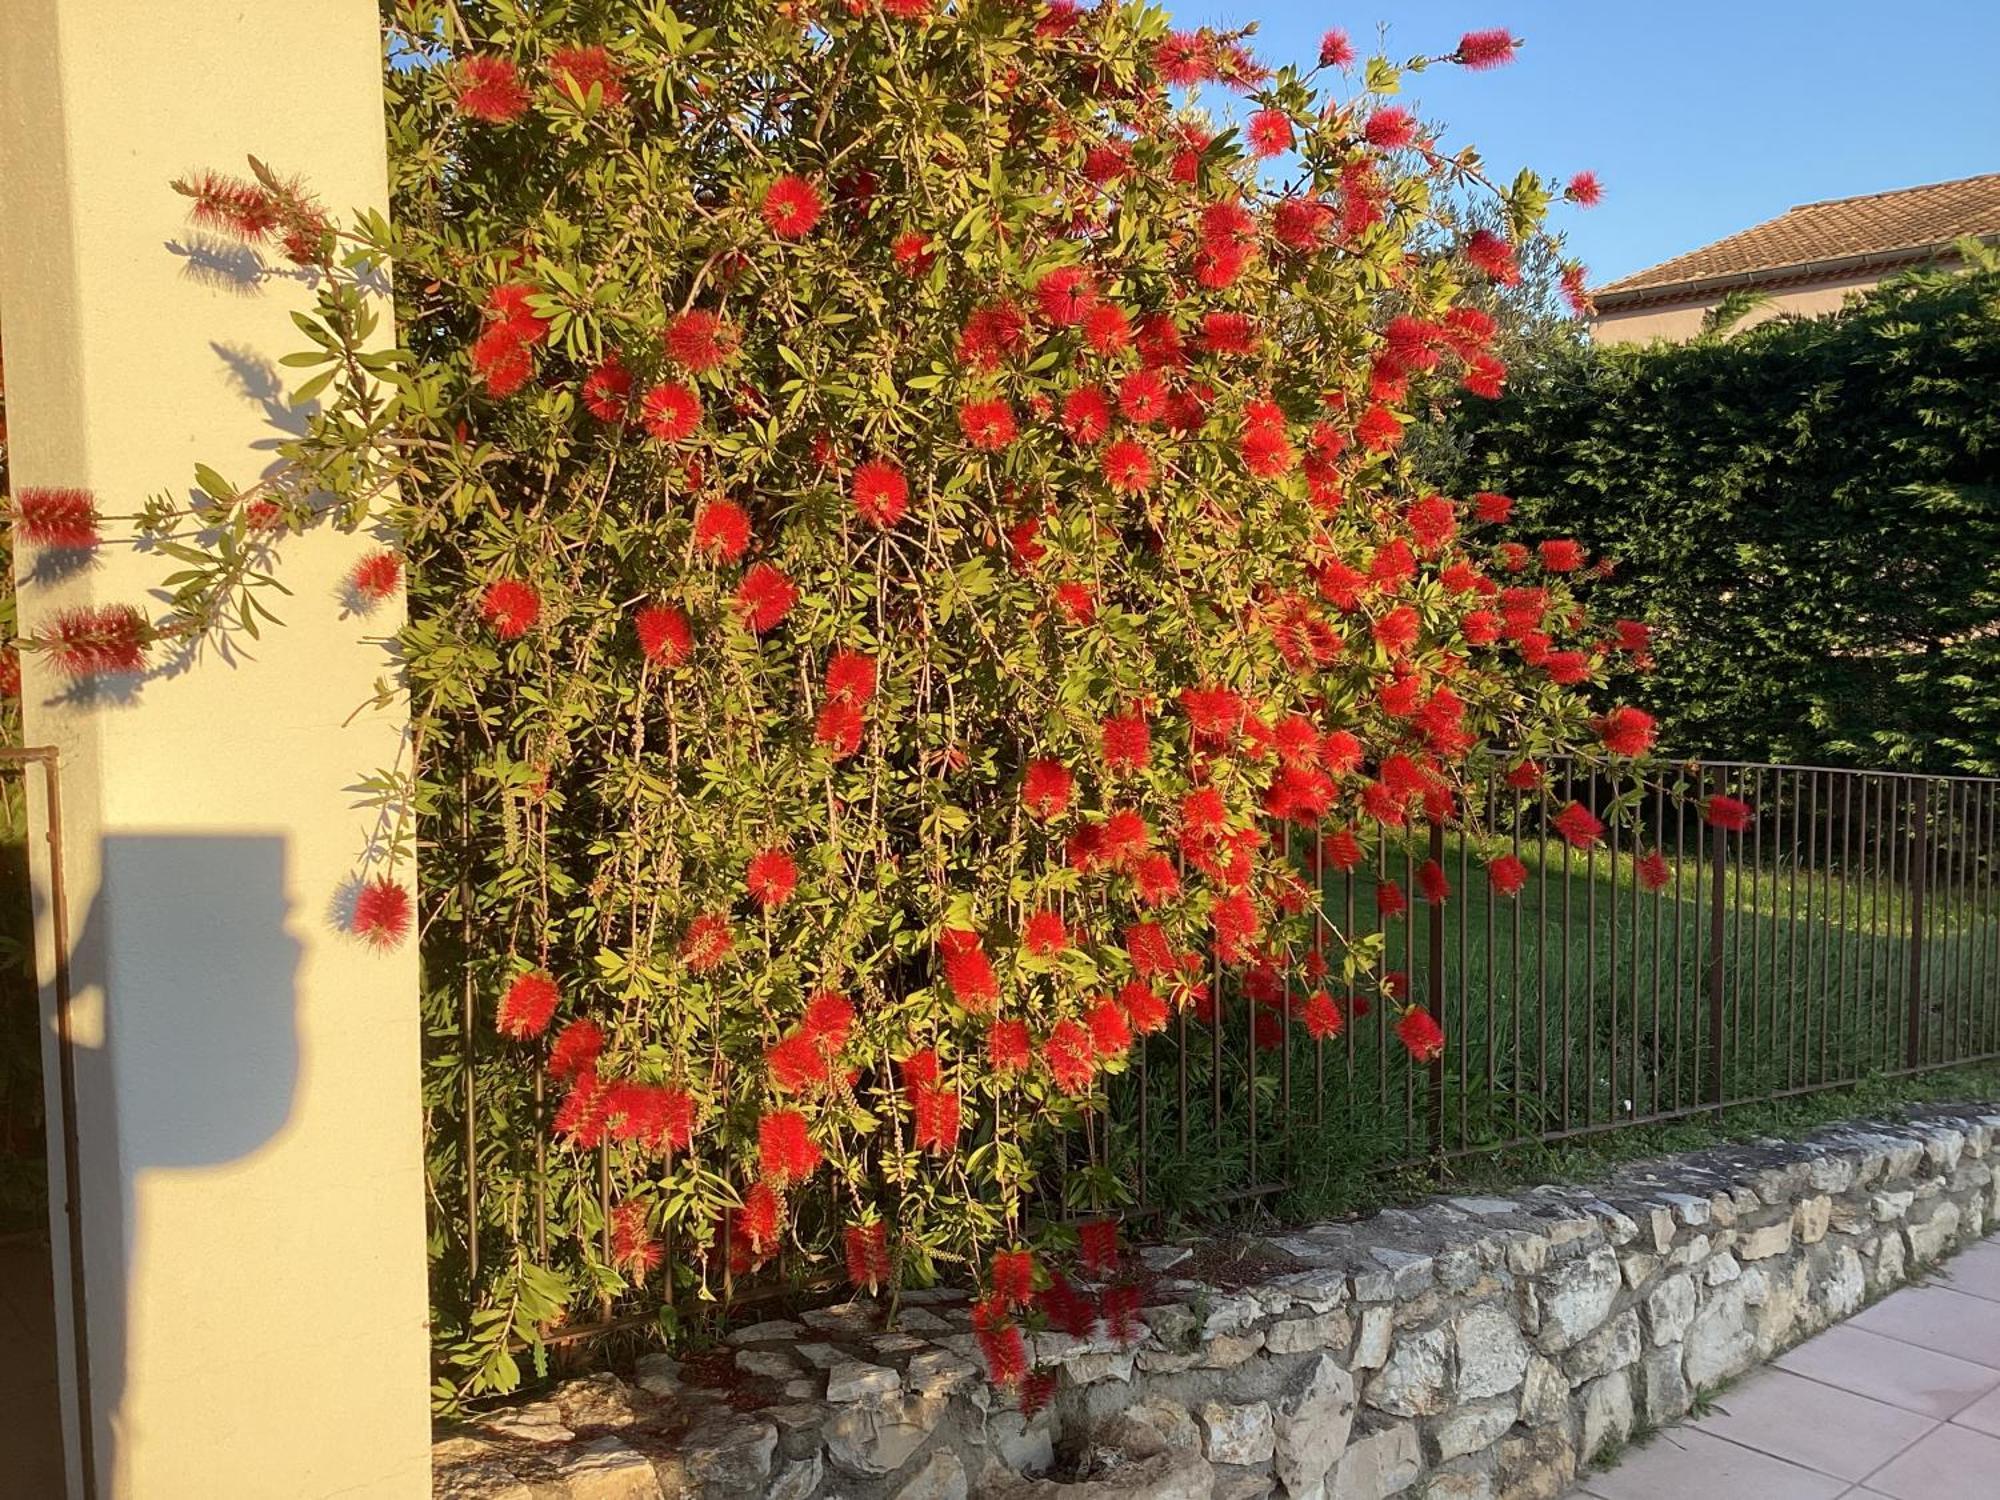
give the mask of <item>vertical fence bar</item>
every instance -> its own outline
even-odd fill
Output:
[[[1440,902],[1429,907],[1426,960],[1429,972],[1428,1005],[1430,1015],[1441,1031],[1445,1029],[1446,985],[1443,917],[1446,903]],[[1429,1132],[1432,1152],[1441,1158],[1446,1148],[1444,1099],[1445,1063],[1441,1052],[1428,1063],[1430,1099],[1428,1105]],[[1428,856],[1442,873],[1445,854],[1445,831],[1442,821],[1432,820],[1429,827]],[[1458,1044],[1462,1048],[1465,1039],[1460,1038]]]
[[[1924,779],[1913,785],[1911,818],[1912,840],[1909,879],[1908,972],[1906,1002],[1905,1066],[1912,1069],[1919,1067],[1923,1058],[1922,1007],[1924,929],[1929,857],[1929,816],[1930,782]]]
[[[1709,956],[1706,979],[1709,1037],[1710,1101],[1718,1110],[1725,1102],[1724,1063],[1724,945],[1727,933],[1725,904],[1727,867],[1726,832],[1720,825],[1712,823],[1710,829],[1710,899]],[[1722,779],[1718,776],[1716,782],[1718,790]]]

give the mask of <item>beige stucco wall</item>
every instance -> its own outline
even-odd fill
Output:
[[[391,666],[382,643],[396,616],[343,617],[337,587],[368,540],[325,533],[282,546],[285,628],[96,701],[71,692],[30,656],[23,671],[27,739],[61,747],[76,994],[88,1327],[100,1493],[139,1500],[253,1500],[428,1495],[426,1316],[414,951],[375,954],[336,928],[331,906],[373,823],[352,792],[359,773],[395,761],[405,726],[400,710],[346,720]],[[242,483],[262,472],[288,413],[275,360],[303,342],[288,317],[311,293],[284,273],[252,285],[195,271],[186,207],[167,181],[204,165],[240,171],[246,152],[308,178],[335,212],[385,203],[379,42],[372,0],[9,0],[0,9],[0,293],[15,485],[89,485],[107,513],[133,512],[150,492],[187,487],[197,460]],[[168,564],[112,544],[88,571],[50,580],[17,557],[23,619],[30,631],[62,603],[149,600]],[[52,960],[42,866],[43,975]]]
[[[1602,344],[1645,343],[1658,338],[1681,343],[1699,334],[1704,316],[1722,301],[1720,295],[1699,301],[1603,313],[1589,321],[1593,340]],[[1880,273],[1801,287],[1772,290],[1770,300],[1733,325],[1740,330],[1782,315],[1816,316],[1838,310],[1848,295],[1872,287],[1882,279]]]

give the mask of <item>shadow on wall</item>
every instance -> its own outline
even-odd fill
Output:
[[[101,1027],[75,1048],[96,1484],[100,1495],[139,1494],[119,1452],[130,1343],[136,1315],[134,1275],[145,1252],[141,1203],[150,1174],[227,1166],[251,1156],[279,1136],[291,1116],[300,1076],[297,983],[301,944],[290,930],[284,841],[279,837],[121,834],[103,839],[101,892],[73,934],[72,990],[84,1015],[109,995]],[[223,1296],[247,1274],[229,1264],[229,1246],[260,1242],[271,1226],[225,1220],[214,1225],[211,1259],[197,1270],[177,1268]],[[225,1448],[216,1452],[214,1478],[229,1480]],[[162,1368],[161,1351],[152,1350],[150,1368]]]

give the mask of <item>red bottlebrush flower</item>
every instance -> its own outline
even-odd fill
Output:
[[[887,1240],[887,1224],[876,1222],[847,1226],[843,1232],[843,1250],[848,1279],[856,1288],[874,1292],[891,1280],[891,1263]]]
[[[1074,1096],[1088,1091],[1096,1070],[1093,1047],[1089,1032],[1074,1020],[1065,1019],[1056,1024],[1042,1044],[1042,1059],[1056,1085],[1063,1093]]]
[[[1505,783],[1514,790],[1529,791],[1538,788],[1542,783],[1544,772],[1542,766],[1529,759],[1512,767],[1502,776]]]
[[[226,232],[248,241],[261,240],[278,225],[281,215],[280,203],[269,191],[256,184],[214,173],[205,172],[185,183],[175,183],[178,189],[194,200],[189,216],[202,227]]]
[[[1583,317],[1594,311],[1594,300],[1588,287],[1588,270],[1581,263],[1567,263],[1562,267],[1559,278],[1561,294],[1573,313]]]
[[[1102,757],[1106,770],[1114,772],[1136,772],[1144,769],[1148,762],[1150,747],[1149,729],[1143,714],[1106,717],[1101,723]]]
[[[891,246],[891,257],[899,269],[913,278],[925,274],[936,259],[936,249],[930,237],[919,231],[907,231],[897,236]]]
[[[928,17],[932,8],[933,0],[882,0],[882,9],[884,13],[900,20],[912,22],[922,21]]]
[[[1354,62],[1356,54],[1350,40],[1344,31],[1336,28],[1327,30],[1321,38],[1318,56],[1320,66],[1346,69]]]
[[[1098,187],[1106,187],[1119,181],[1130,174],[1132,167],[1130,145],[1122,141],[1112,141],[1095,146],[1086,152],[1082,165],[1083,175]]]
[[[1511,497],[1493,492],[1479,492],[1473,496],[1474,512],[1480,522],[1488,524],[1503,524],[1511,518],[1514,503]]]
[[[1164,1029],[1169,1018],[1168,1005],[1145,981],[1134,979],[1121,987],[1116,997],[1132,1030],[1142,1035],[1152,1034]]]
[[[1119,386],[1119,404],[1124,415],[1130,420],[1141,425],[1150,425],[1166,414],[1168,393],[1165,382],[1155,369],[1143,368],[1126,376]]]
[[[811,1138],[806,1117],[795,1109],[780,1109],[765,1114],[760,1121],[758,1132],[760,1167],[764,1180],[779,1188],[808,1179],[823,1161],[821,1150]]]
[[[1276,156],[1292,147],[1295,139],[1292,121],[1284,111],[1277,109],[1264,109],[1253,114],[1248,122],[1246,137],[1255,156],[1261,158]]]
[[[883,459],[871,459],[858,466],[852,476],[851,493],[856,509],[864,519],[885,530],[897,524],[907,511],[910,490],[907,479],[895,465]]]
[[[1548,652],[1540,663],[1551,679],[1560,684],[1573,685],[1586,681],[1590,674],[1590,662],[1582,653],[1573,651]]]
[[[1527,867],[1518,857],[1510,853],[1503,853],[1488,863],[1487,870],[1490,885],[1497,894],[1507,897],[1515,896],[1526,884],[1528,877]]]
[[[1009,565],[1017,572],[1026,572],[1039,563],[1047,554],[1047,547],[1037,539],[1040,527],[1039,519],[1031,517],[1008,528],[1005,535],[1014,555]]]
[[[602,1028],[588,1018],[571,1021],[556,1037],[551,1046],[547,1063],[548,1072],[557,1079],[575,1078],[593,1069],[605,1046],[606,1038]]]
[[[1131,869],[1137,898],[1143,905],[1156,906],[1178,894],[1180,889],[1179,873],[1171,859],[1161,854],[1148,854],[1135,861]]]
[[[1603,197],[1601,183],[1594,172],[1586,170],[1577,173],[1571,177],[1565,188],[1565,198],[1584,208],[1596,207]]]
[[[521,83],[516,66],[510,59],[487,55],[475,55],[464,60],[459,67],[457,106],[461,114],[492,124],[507,124],[517,120],[526,111],[530,97],[527,88]]]
[[[699,396],[692,388],[677,382],[665,382],[650,388],[641,402],[641,424],[650,435],[664,442],[677,443],[689,437],[701,421],[703,409]]]
[[[1075,580],[1066,580],[1056,586],[1053,592],[1054,602],[1065,618],[1073,625],[1086,625],[1094,621],[1096,610],[1095,596],[1087,585]]]
[[[697,512],[694,523],[694,543],[698,549],[721,561],[732,562],[741,557],[747,547],[751,532],[749,517],[741,507],[730,501],[718,500],[704,503]]]
[[[1432,906],[1442,905],[1449,899],[1450,889],[1449,881],[1440,863],[1434,859],[1427,859],[1418,870],[1418,886],[1424,900]]]
[[[349,930],[377,947],[386,949],[400,944],[411,929],[413,917],[412,900],[407,889],[384,875],[365,882],[357,892]]]
[[[1099,1321],[1093,1300],[1077,1289],[1059,1272],[1052,1272],[1049,1286],[1036,1296],[1037,1305],[1051,1326],[1073,1338],[1088,1338],[1094,1336]]]
[[[1549,539],[1538,544],[1537,552],[1542,565],[1548,571],[1562,573],[1575,571],[1583,565],[1585,554],[1580,543],[1567,539]]]
[[[1453,539],[1457,530],[1457,513],[1450,501],[1433,494],[1409,507],[1406,518],[1419,545],[1427,552],[1435,551]]]
[[[1371,633],[1375,641],[1393,657],[1404,655],[1417,641],[1421,628],[1420,618],[1413,607],[1402,604],[1371,624]]]
[[[1111,998],[1099,998],[1087,1011],[1085,1021],[1090,1033],[1094,1055],[1103,1058],[1116,1058],[1129,1049],[1132,1041],[1132,1033],[1129,1021],[1122,1009]]]
[[[719,315],[704,309],[691,309],[672,317],[663,336],[667,353],[672,362],[697,373],[715,368],[726,362],[736,351],[737,341],[735,333]]]
[[[712,971],[725,961],[733,949],[733,936],[725,916],[713,913],[704,913],[695,917],[684,933],[679,946],[680,955],[691,971],[699,973]]]
[[[961,1099],[959,1093],[926,1087],[911,1090],[910,1099],[912,1114],[912,1144],[919,1150],[930,1149],[942,1155],[955,1152],[961,1125]]]
[[[1004,1387],[1020,1384],[1029,1376],[1028,1354],[1021,1330],[1017,1327],[1009,1325],[980,1331],[974,1334],[986,1364],[989,1379],[994,1386]]]
[[[536,970],[516,976],[503,995],[496,1012],[496,1029],[505,1035],[521,1039],[539,1036],[546,1030],[560,1001],[560,991],[554,979],[546,971]]]
[[[1072,440],[1085,447],[1094,447],[1106,437],[1111,427],[1112,415],[1110,403],[1104,392],[1094,386],[1085,386],[1071,392],[1063,399],[1061,420],[1065,431]]]
[[[844,759],[858,751],[865,729],[865,716],[862,706],[848,698],[831,698],[823,705],[815,720],[815,742],[830,749],[833,760]]]
[[[21,694],[21,672],[19,651],[12,647],[0,648],[0,697],[17,700]]]
[[[802,1034],[830,1054],[839,1052],[846,1044],[856,1017],[852,1004],[843,996],[835,992],[827,991],[815,995],[809,1003],[801,1023]]]
[[[1120,1263],[1119,1226],[1115,1218],[1084,1222],[1078,1226],[1080,1262],[1085,1270],[1093,1275],[1105,1276],[1116,1273]]]
[[[1099,301],[1089,309],[1083,320],[1083,330],[1086,341],[1095,352],[1108,358],[1121,353],[1131,345],[1133,336],[1130,320],[1124,309],[1113,303]]]
[[[759,1181],[751,1185],[744,1196],[744,1204],[736,1220],[736,1229],[756,1256],[760,1258],[769,1253],[778,1243],[783,1206],[776,1191],[767,1182]]]
[[[632,376],[615,354],[598,364],[586,378],[581,388],[581,398],[586,408],[596,420],[608,423],[622,422],[625,417],[632,387]]]
[[[1058,762],[1046,758],[1030,761],[1025,773],[1023,785],[1023,802],[1030,814],[1040,821],[1046,821],[1062,815],[1068,808],[1074,793],[1074,779],[1070,772]]]
[[[1672,883],[1674,878],[1673,870],[1664,856],[1659,850],[1647,852],[1635,862],[1635,874],[1639,884],[1645,891],[1658,891]]]
[[[1141,444],[1131,439],[1119,439],[1109,445],[1103,454],[1102,469],[1106,484],[1115,494],[1141,494],[1152,486],[1156,478],[1155,464],[1151,456]]]
[[[593,45],[560,49],[550,56],[549,65],[551,72],[561,84],[567,84],[580,96],[587,96],[594,85],[600,89],[604,107],[616,107],[624,103],[626,97],[621,66],[604,47]]]
[[[974,448],[984,451],[999,451],[1011,444],[1017,434],[1015,416],[1004,398],[965,402],[959,409],[960,426],[966,439]]]
[[[520,638],[539,621],[541,606],[540,596],[533,586],[519,579],[505,578],[490,584],[482,595],[480,607],[481,615],[500,638],[508,640]]]
[[[1465,33],[1452,60],[1468,68],[1477,70],[1493,68],[1511,62],[1520,43],[1503,28],[1475,31]]]
[[[96,546],[100,540],[99,518],[94,497],[89,490],[75,487],[32,487],[19,490],[13,501],[13,524],[15,537],[35,545],[63,551],[82,551]]]
[[[657,1269],[663,1257],[662,1248],[648,1231],[645,1204],[633,1201],[621,1203],[612,1210],[609,1223],[612,1239],[611,1259],[614,1264],[629,1271],[635,1279],[642,1281]]]
[[[395,593],[401,583],[402,569],[400,560],[393,552],[382,550],[371,554],[358,562],[349,574],[348,583],[354,594],[364,601],[378,603],[387,599]]]
[[[1395,1025],[1395,1032],[1413,1060],[1419,1063],[1428,1063],[1441,1056],[1445,1045],[1445,1036],[1437,1021],[1425,1010],[1413,1008],[1405,1012]]]
[[[1613,755],[1630,757],[1644,756],[1652,747],[1656,736],[1656,722],[1651,715],[1635,707],[1621,706],[1612,709],[1600,718],[1595,726],[1603,743]]]
[[[1203,688],[1190,687],[1180,690],[1179,701],[1195,739],[1213,747],[1229,743],[1240,733],[1248,710],[1241,695],[1224,688]],[[1220,808],[1219,794],[1215,805]]]
[[[1241,891],[1234,891],[1217,897],[1210,908],[1210,921],[1215,935],[1217,955],[1225,962],[1238,962],[1247,957],[1252,946],[1262,933],[1262,920],[1249,896]]]
[[[1079,266],[1062,266],[1047,273],[1034,285],[1035,296],[1045,318],[1057,326],[1070,327],[1080,324],[1097,299],[1097,289],[1088,271]]]
[[[968,318],[962,331],[957,353],[960,362],[981,369],[997,369],[1009,358],[1023,351],[1027,344],[1027,318],[1013,302],[1004,299],[977,307]]]
[[[1308,998],[1304,1005],[1302,1019],[1308,1035],[1317,1042],[1335,1038],[1344,1027],[1345,1017],[1340,1007],[1325,990],[1320,990]]]
[[[999,1001],[999,986],[996,974],[978,933],[963,929],[946,928],[940,933],[939,946],[943,956],[942,968],[947,982],[959,1003],[973,1013],[989,1013]]]
[[[1173,32],[1155,47],[1154,64],[1163,81],[1172,86],[1187,87],[1200,83],[1208,76],[1211,65],[1211,48],[1205,39],[1195,33]]]
[[[646,660],[670,666],[682,664],[690,657],[693,647],[691,623],[683,612],[673,605],[650,605],[641,608],[634,616],[634,628],[642,655]]]
[[[1502,392],[1507,374],[1505,362],[1494,356],[1481,354],[1470,361],[1461,379],[1462,386],[1471,393],[1484,399],[1498,399]]]
[[[1290,197],[1280,201],[1272,210],[1272,231],[1278,240],[1291,249],[1304,252],[1317,249],[1325,243],[1335,214],[1332,206],[1317,197]]]
[[[752,900],[761,907],[771,909],[781,906],[791,897],[798,883],[798,871],[795,861],[783,848],[773,846],[759,851],[750,858],[746,870],[746,884]]]
[[[1375,889],[1375,903],[1378,916],[1385,920],[1402,915],[1407,910],[1407,898],[1400,884],[1392,879],[1377,882]]]
[[[1281,426],[1258,424],[1249,428],[1239,440],[1239,454],[1247,470],[1253,475],[1264,478],[1277,478],[1289,472],[1297,463],[1297,455]]]
[[[1415,141],[1417,134],[1417,122],[1409,112],[1398,107],[1384,107],[1373,112],[1364,124],[1363,135],[1369,144],[1381,150],[1392,150],[1407,147]]]
[[[488,393],[499,399],[513,394],[524,386],[533,373],[533,361],[529,348],[509,325],[497,324],[483,331],[468,348],[469,360],[474,370],[480,377]]]
[[[1473,231],[1466,239],[1463,250],[1468,261],[1492,279],[1505,284],[1512,284],[1519,277],[1514,248],[1504,237],[1491,230],[1481,228]]]
[[[786,174],[777,178],[767,189],[761,202],[761,213],[770,230],[781,239],[796,239],[810,233],[820,220],[825,208],[823,196],[814,184],[794,174]]]
[[[834,653],[827,664],[826,689],[829,698],[844,699],[864,705],[871,701],[877,689],[877,665],[874,659],[859,651],[844,649]]]
[[[1258,334],[1255,321],[1243,312],[1206,312],[1202,317],[1202,348],[1217,358],[1247,358],[1258,351]],[[1281,427],[1285,415],[1278,411],[1276,418]]]
[[[1039,956],[1051,956],[1064,950],[1068,945],[1068,934],[1059,913],[1046,909],[1038,909],[1027,918],[1021,933],[1021,944],[1030,953]]]
[[[1018,1020],[1000,1020],[992,1023],[987,1032],[987,1055],[989,1063],[1000,1073],[1018,1072],[1026,1068],[1032,1060],[1031,1041],[1026,1023]]]
[[[802,1033],[792,1032],[765,1050],[765,1060],[771,1083],[780,1093],[807,1094],[827,1083],[832,1073],[827,1052]]]
[[[1356,426],[1356,436],[1370,452],[1384,452],[1392,450],[1400,444],[1404,436],[1403,425],[1392,410],[1378,404],[1370,406]]]
[[[1140,323],[1137,341],[1142,361],[1146,367],[1155,369],[1178,367],[1186,362],[1185,348],[1181,333],[1167,313],[1148,314]]]
[[[1003,1307],[1010,1309],[1026,1306],[1033,1298],[1036,1263],[1033,1251],[1025,1250],[996,1251],[990,1260],[988,1278],[992,1297]]]
[[[1721,794],[1709,796],[1704,805],[1704,819],[1710,824],[1727,832],[1739,833],[1748,828],[1752,815],[1751,806],[1741,800]]]
[[[759,562],[747,570],[739,586],[735,602],[740,620],[753,634],[764,635],[776,628],[788,615],[799,597],[798,589],[787,574],[772,564]]]
[[[1635,659],[1635,665],[1650,665],[1651,627],[1642,622],[1620,618],[1614,625],[1618,647]]]
[[[1552,821],[1552,826],[1572,846],[1581,849],[1592,847],[1600,841],[1605,830],[1603,823],[1579,802],[1571,802],[1561,810]]]
[[[937,1052],[927,1048],[913,1052],[897,1063],[905,1091],[912,1093],[935,1086],[941,1073]]]
[[[605,1120],[608,1104],[608,1089],[595,1071],[594,1063],[581,1068],[552,1121],[552,1132],[568,1138],[581,1147],[588,1148],[601,1143],[605,1134]]]

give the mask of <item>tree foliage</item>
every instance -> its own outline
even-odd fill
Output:
[[[1688,754],[1977,772],[2000,772],[2000,267],[1973,246],[1967,271],[1914,273],[1878,287],[1827,318],[1779,320],[1681,345],[1600,348],[1516,377],[1504,401],[1467,412],[1454,479],[1511,491],[1537,525],[1573,534],[1619,562],[1602,598],[1646,610],[1656,627],[1661,671],[1647,685],[1670,746]]]
[[[1507,377],[1484,301],[1516,276],[1554,192],[1528,171],[1501,187],[1392,101],[1403,73],[1450,57],[1356,63],[1331,41],[1318,68],[1265,69],[1236,35],[1173,32],[1157,8],[1006,0],[550,5],[404,0],[388,5],[392,214],[338,223],[273,170],[183,182],[197,214],[319,274],[286,468],[248,488],[203,470],[198,522],[162,498],[142,520],[181,568],[146,640],[258,627],[287,536],[313,525],[387,523],[401,544],[356,569],[359,603],[405,586],[414,762],[369,778],[386,830],[367,850],[356,928],[390,941],[407,925],[404,862],[418,841],[437,1309],[446,1398],[513,1385],[518,1347],[593,1309],[716,1295],[775,1256],[866,1285],[980,1274],[995,1378],[1019,1378],[1020,1249],[1075,1239],[1063,1220],[1114,1212],[1131,1189],[1102,1159],[1068,1173],[1060,1145],[1170,1016],[1258,1003],[1272,1026],[1327,1035],[1358,1000],[1391,1007],[1414,1067],[1446,1045],[1431,1017],[1380,972],[1381,931],[1347,932],[1317,908],[1307,858],[1351,869],[1415,823],[1466,821],[1463,788],[1498,754],[1523,792],[1567,748],[1624,772],[1651,739],[1645,714],[1595,717],[1584,693],[1644,631],[1596,624],[1578,597],[1591,560],[1571,543],[1507,540],[1505,496],[1445,499],[1418,482],[1404,436]],[[33,642],[76,670],[128,659],[136,625],[120,615]],[[389,267],[404,348],[374,348]],[[1588,808],[1547,809],[1579,845],[1603,831]],[[1487,32],[1460,60],[1503,61],[1512,40]]]

